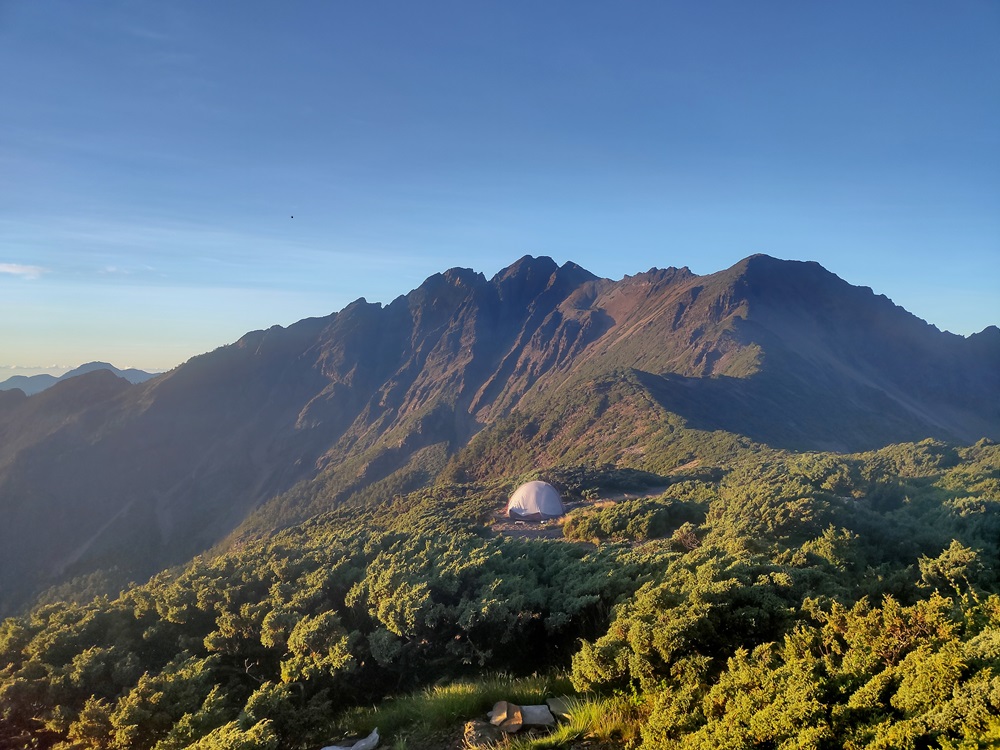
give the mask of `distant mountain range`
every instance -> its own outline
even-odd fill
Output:
[[[940,331],[870,290],[850,285],[815,263],[778,260],[758,254],[718,273],[699,277],[685,268],[655,269],[612,282],[571,263],[559,266],[549,258],[523,258],[490,279],[465,268],[432,275],[420,287],[384,306],[360,299],[335,314],[253,333],[142,384],[132,385],[104,369],[72,377],[30,398],[17,391],[0,392],[0,606],[8,611],[44,585],[115,566],[134,576],[148,574],[227,540],[263,534],[342,503],[372,503],[436,480],[468,481],[566,462],[604,461],[662,472],[685,462],[725,458],[726,452],[757,443],[777,449],[854,451],[931,436],[961,442],[1000,437],[1000,330],[994,326],[967,338]]]
[[[40,374],[32,376],[17,375],[0,382],[0,391],[19,389],[27,395],[33,395],[41,392],[61,381],[97,370],[107,370],[124,379],[134,384],[138,384],[155,377],[156,373],[151,373],[132,368],[125,370],[121,370],[108,363],[102,362],[90,362],[69,371],[58,377],[47,374]]]

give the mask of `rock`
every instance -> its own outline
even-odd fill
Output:
[[[464,737],[465,747],[470,748],[476,748],[489,747],[495,745],[500,741],[502,734],[501,730],[488,722],[478,719],[467,722],[464,729]]]
[[[380,740],[377,727],[368,737],[347,745],[333,745],[322,748],[322,750],[375,750],[378,746]]]
[[[556,718],[568,720],[572,718],[571,711],[571,707],[573,699],[567,696],[546,699],[546,703],[551,712]]]
[[[515,710],[519,710],[519,707],[515,704],[510,703],[506,701],[500,701],[495,704],[493,708],[488,714],[490,722],[493,726],[498,726],[513,716]]]
[[[525,726],[550,727],[555,724],[555,720],[547,705],[520,706],[506,701],[499,701],[489,713],[490,723],[506,733],[515,733]]]
[[[490,720],[490,723],[495,726],[499,724],[503,719],[499,717],[506,715],[507,705],[508,705],[506,701],[499,701],[494,706],[487,714]]]
[[[352,750],[375,750],[379,743],[379,734],[376,727],[371,734],[366,738],[358,742],[353,746]]]
[[[521,707],[508,703],[509,711],[504,719],[498,726],[500,730],[506,733],[516,733],[523,727],[523,720]]]
[[[529,726],[550,727],[555,725],[555,718],[547,705],[535,705],[521,706],[521,718],[523,726]]]

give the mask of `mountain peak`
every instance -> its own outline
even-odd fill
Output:
[[[995,325],[989,325],[979,332],[971,334],[968,338],[971,339],[981,339],[987,341],[1000,342],[1000,328]]]
[[[559,268],[552,258],[547,256],[536,257],[529,255],[525,255],[506,268],[497,273],[492,280],[502,284],[510,280],[519,280],[528,281],[542,277],[547,278]]]
[[[476,286],[485,282],[485,276],[481,273],[469,268],[455,267],[445,271],[442,275],[445,281],[453,286],[470,288]]]
[[[798,299],[804,303],[810,300],[817,301],[817,296],[837,295],[844,293],[854,296],[860,293],[869,296],[874,294],[871,289],[864,287],[854,287],[816,262],[779,259],[765,254],[754,254],[740,261],[718,276],[728,278],[731,283],[741,285],[748,301],[776,301]]]
[[[486,283],[485,278],[482,274],[467,268],[455,267],[442,272],[436,273],[426,278],[418,287],[399,299],[406,300],[406,304],[411,307],[420,307],[426,305],[438,308],[447,300],[451,301],[444,306],[449,308],[463,298],[473,289]]]
[[[149,387],[132,388],[107,373],[91,372],[39,399],[0,396],[0,587],[22,592],[51,583],[46,572],[63,570],[73,549],[73,571],[85,572],[118,554],[144,574],[216,544],[232,532],[261,533],[381,488],[414,488],[433,481],[440,466],[467,447],[475,434],[521,461],[557,462],[568,457],[593,456],[624,465],[644,461],[646,446],[668,445],[680,455],[685,443],[674,443],[678,421],[707,436],[721,430],[778,448],[857,450],[929,436],[966,440],[1000,436],[1000,329],[992,327],[967,339],[941,333],[870,290],[852,286],[815,263],[780,260],[761,253],[718,273],[695,276],[686,268],[653,270],[617,281],[599,278],[575,264],[526,255],[488,280],[470,269],[449,268],[386,306],[359,299],[333,315],[248,334],[236,344],[194,358]],[[31,516],[72,519],[44,538],[34,538]],[[520,464],[482,467],[483,477]],[[137,560],[134,539],[151,540]],[[31,487],[30,497],[12,490]]]
[[[583,283],[596,280],[599,277],[575,263],[569,261],[557,268],[554,276],[563,283],[572,286],[577,286]]]
[[[503,300],[511,301],[517,304],[526,303],[546,289],[553,274],[558,270],[558,266],[550,257],[542,256],[537,258],[526,255],[507,268],[503,269],[492,278],[490,283],[496,288],[499,296]]]
[[[109,370],[116,373],[118,369],[109,363],[101,361],[93,361],[82,365],[65,373],[62,378],[72,377],[96,370]]]
[[[756,275],[765,274],[791,277],[807,275],[813,278],[824,277],[839,278],[816,261],[805,261],[781,259],[764,253],[758,253],[748,256],[735,264],[728,270],[745,275]]]

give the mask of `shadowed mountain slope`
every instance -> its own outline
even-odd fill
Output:
[[[0,393],[0,608],[9,609],[31,591],[66,576],[118,565],[139,575],[187,558],[234,533],[263,533],[352,498],[358,503],[430,482],[444,469],[453,478],[598,457],[640,467],[694,458],[707,449],[718,459],[747,438],[781,448],[855,450],[931,436],[966,442],[1000,435],[1000,332],[993,327],[968,339],[939,331],[867,289],[852,286],[816,265],[755,256],[717,274],[698,277],[686,269],[653,270],[617,281],[598,278],[574,264],[526,256],[491,279],[467,269],[446,270],[386,306],[358,300],[334,315],[256,332],[137,386],[104,371],[83,374],[29,398],[16,391]],[[691,430],[722,431],[742,435],[691,441]]]

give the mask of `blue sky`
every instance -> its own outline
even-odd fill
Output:
[[[386,303],[439,270],[464,265],[491,275],[525,253],[572,261],[611,279],[670,264],[710,274],[756,252],[819,262],[852,283],[869,286],[942,329],[968,334],[1000,321],[1000,8],[994,0],[841,2],[304,2],[0,0],[0,376],[97,359],[160,370],[237,339],[245,331],[332,312],[361,296]]]

